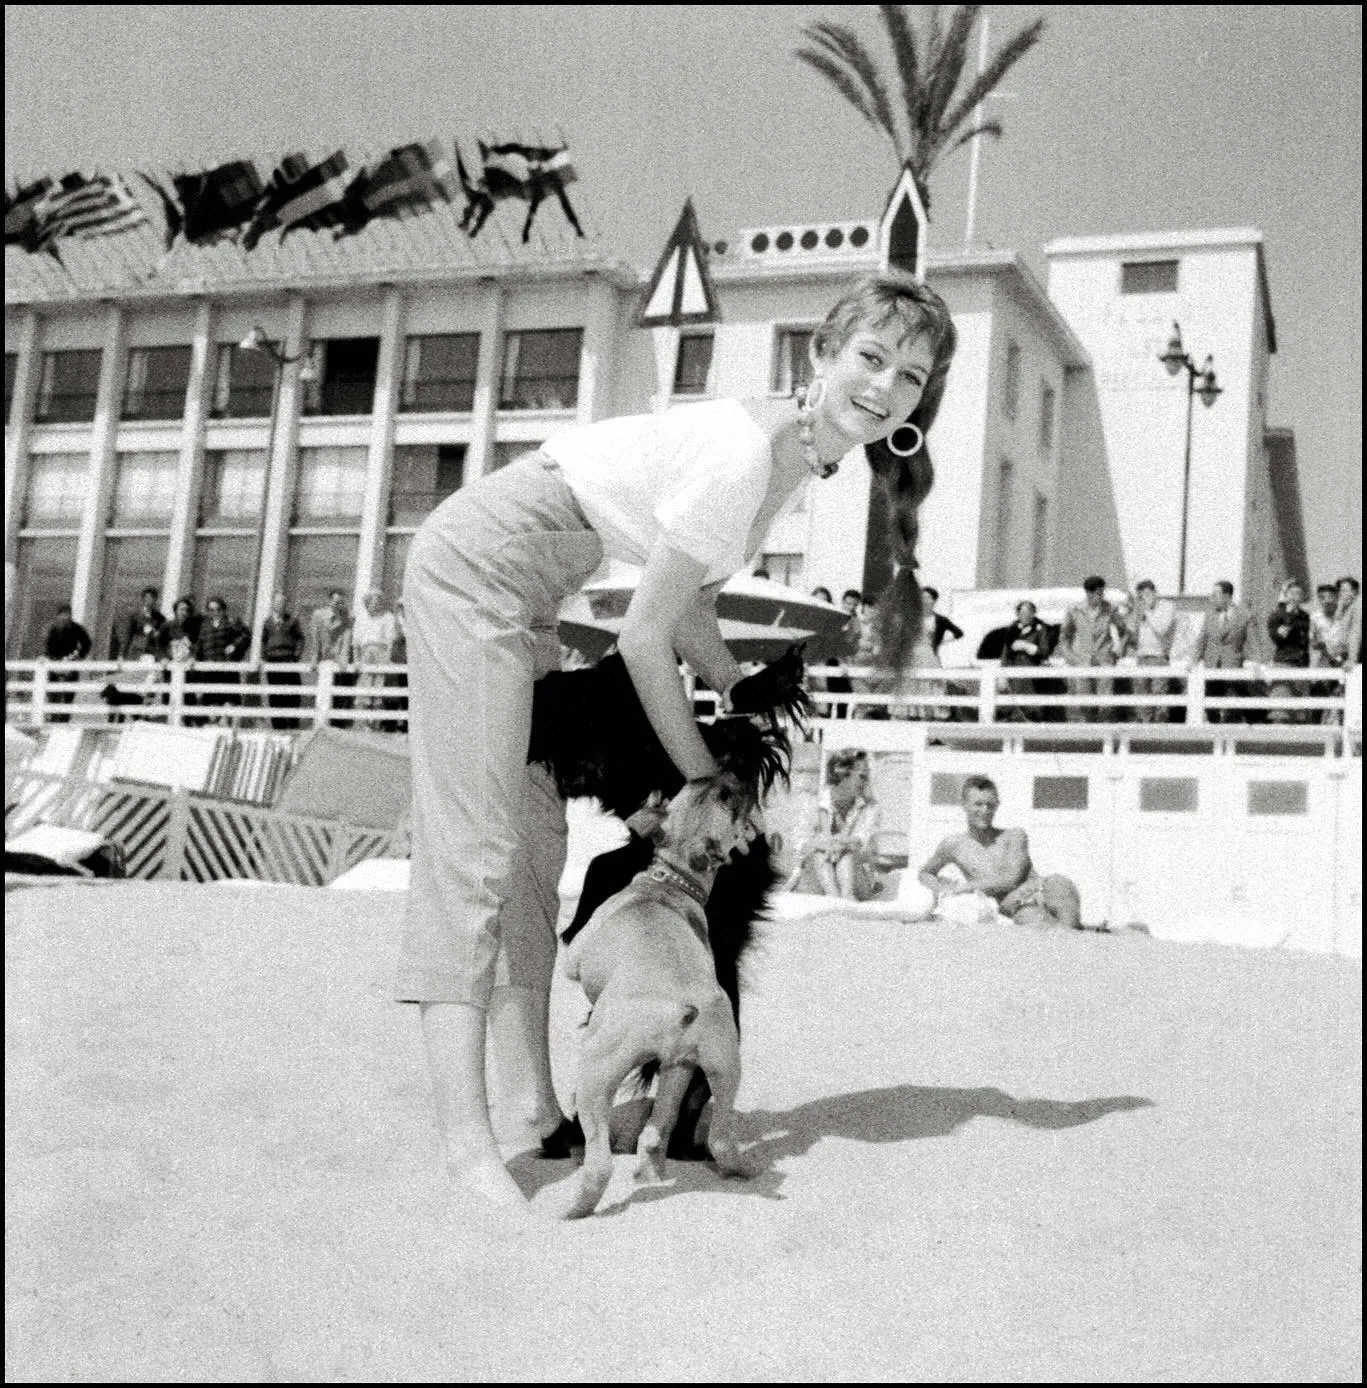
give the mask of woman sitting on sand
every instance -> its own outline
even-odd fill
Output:
[[[797,841],[799,867],[794,877],[794,890],[860,901],[868,900],[882,892],[882,886],[873,857],[875,841],[881,825],[881,809],[871,792],[868,754],[860,749],[835,752],[827,763],[827,785]]]

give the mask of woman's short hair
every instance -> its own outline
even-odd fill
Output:
[[[866,766],[868,761],[868,752],[858,749],[845,749],[831,754],[827,761],[826,774],[827,783],[833,786],[842,782],[856,771]]]

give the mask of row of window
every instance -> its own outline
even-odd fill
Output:
[[[21,539],[17,553],[15,596],[8,636],[8,658],[33,658],[42,655],[45,635],[60,605],[71,602],[77,545],[75,537],[31,536]],[[163,536],[111,536],[105,540],[96,611],[87,624],[93,643],[92,658],[109,658],[115,651],[116,633],[129,613],[136,611],[143,587],[161,587],[170,542]],[[359,532],[343,533],[291,533],[287,539],[282,583],[291,611],[302,617],[325,603],[331,589],[352,590],[359,554]],[[194,540],[189,588],[201,608],[210,595],[224,599],[231,617],[251,623],[261,542],[257,534],[199,535]],[[378,584],[391,598],[399,596],[411,533],[391,533],[385,535]],[[176,594],[167,594],[162,608],[169,613]]]
[[[555,410],[575,408],[578,400],[581,329],[554,329],[506,333],[499,394],[499,409]],[[469,412],[473,407],[477,377],[478,333],[413,336],[406,339],[398,410],[404,413]],[[372,410],[379,351],[378,337],[319,340],[310,347],[317,378],[303,382],[303,413],[310,416],[367,414]],[[183,413],[190,374],[191,349],[187,346],[130,348],[121,411],[123,420],[177,420]],[[219,418],[266,418],[272,413],[277,379],[276,365],[267,353],[226,343],[217,346],[211,377],[210,415]],[[53,350],[43,355],[35,416],[36,423],[88,422],[94,419],[101,355],[100,350]],[[714,343],[712,331],[686,331],[680,336],[672,394],[683,397],[705,395],[708,390]],[[786,328],[778,330],[771,383],[773,391],[788,395],[810,380],[810,328]],[[5,419],[9,423],[18,354],[5,353]]]
[[[1021,349],[1017,343],[1009,341],[1007,346],[1002,405],[1003,415],[1013,422],[1019,414],[1021,387]],[[1041,455],[1047,456],[1053,450],[1056,419],[1056,389],[1047,382],[1041,382],[1040,407],[1038,421],[1037,446]]]
[[[578,398],[582,329],[512,331],[505,335],[499,395],[499,409],[556,410],[576,408]],[[477,375],[478,333],[408,337],[406,344],[398,410],[402,412],[467,412],[472,409]],[[362,415],[372,411],[379,356],[378,337],[318,340],[309,348],[315,377],[302,383],[305,415]],[[183,415],[191,368],[190,346],[130,348],[121,404],[122,420],[176,420]],[[276,364],[266,352],[226,343],[218,345],[211,371],[211,415],[224,418],[265,418],[272,412],[277,379]],[[88,422],[94,419],[102,352],[91,350],[54,350],[43,353],[34,417],[36,422]],[[6,420],[8,424],[18,355],[6,353]]]
[[[294,525],[358,523],[362,512],[369,456],[365,447],[331,446],[299,449],[292,519]],[[465,444],[398,445],[393,448],[387,524],[413,527],[463,483],[467,448]],[[199,527],[226,528],[260,525],[264,510],[268,454],[263,450],[222,450],[205,452],[197,518]],[[174,452],[129,452],[116,455],[109,523],[112,527],[141,528],[170,525],[180,459]],[[88,491],[89,465],[85,454],[34,455],[29,465],[22,525],[29,530],[66,530],[78,527]],[[536,445],[528,442],[495,443],[491,469],[495,470]]]

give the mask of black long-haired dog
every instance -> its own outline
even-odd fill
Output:
[[[551,673],[536,682],[528,760],[548,766],[564,798],[591,797],[624,822],[654,794],[671,799],[685,783],[648,721],[621,656],[613,654],[589,669]],[[797,647],[732,688],[731,702],[738,715],[700,723],[700,732],[720,766],[762,797],[778,780],[787,780],[792,748],[785,721],[802,726],[812,707],[802,683],[805,671],[801,648]],[[741,965],[778,878],[767,837],[759,836],[744,856],[733,856],[718,872],[706,909],[709,937],[719,982],[730,1001],[739,1027]],[[652,860],[653,842],[634,834],[623,847],[596,857],[588,867],[575,916],[561,937],[567,944],[602,903],[626,886]],[[670,1144],[670,1157],[705,1158],[708,1152],[696,1143],[696,1123],[710,1092],[700,1071],[694,1075]],[[567,1155],[570,1145],[583,1139],[572,1122],[542,1145],[547,1156]]]

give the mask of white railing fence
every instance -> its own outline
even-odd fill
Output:
[[[1360,727],[1360,678],[1355,699],[1345,693],[1354,675],[1336,668],[1310,669],[1264,665],[1229,670],[1144,666],[1010,668],[991,666],[911,671],[900,690],[892,691],[880,673],[863,667],[820,666],[809,669],[809,684],[821,716],[984,724],[1032,723],[1183,724],[1190,727],[1228,722],[1336,726]],[[96,726],[141,718],[183,727],[204,724],[296,730],[327,725],[385,732],[407,731],[407,675],[405,666],[274,665],[87,662],[55,663],[39,660],[6,663],[6,720],[28,727],[70,722]],[[711,707],[714,696],[698,691],[699,708]]]

